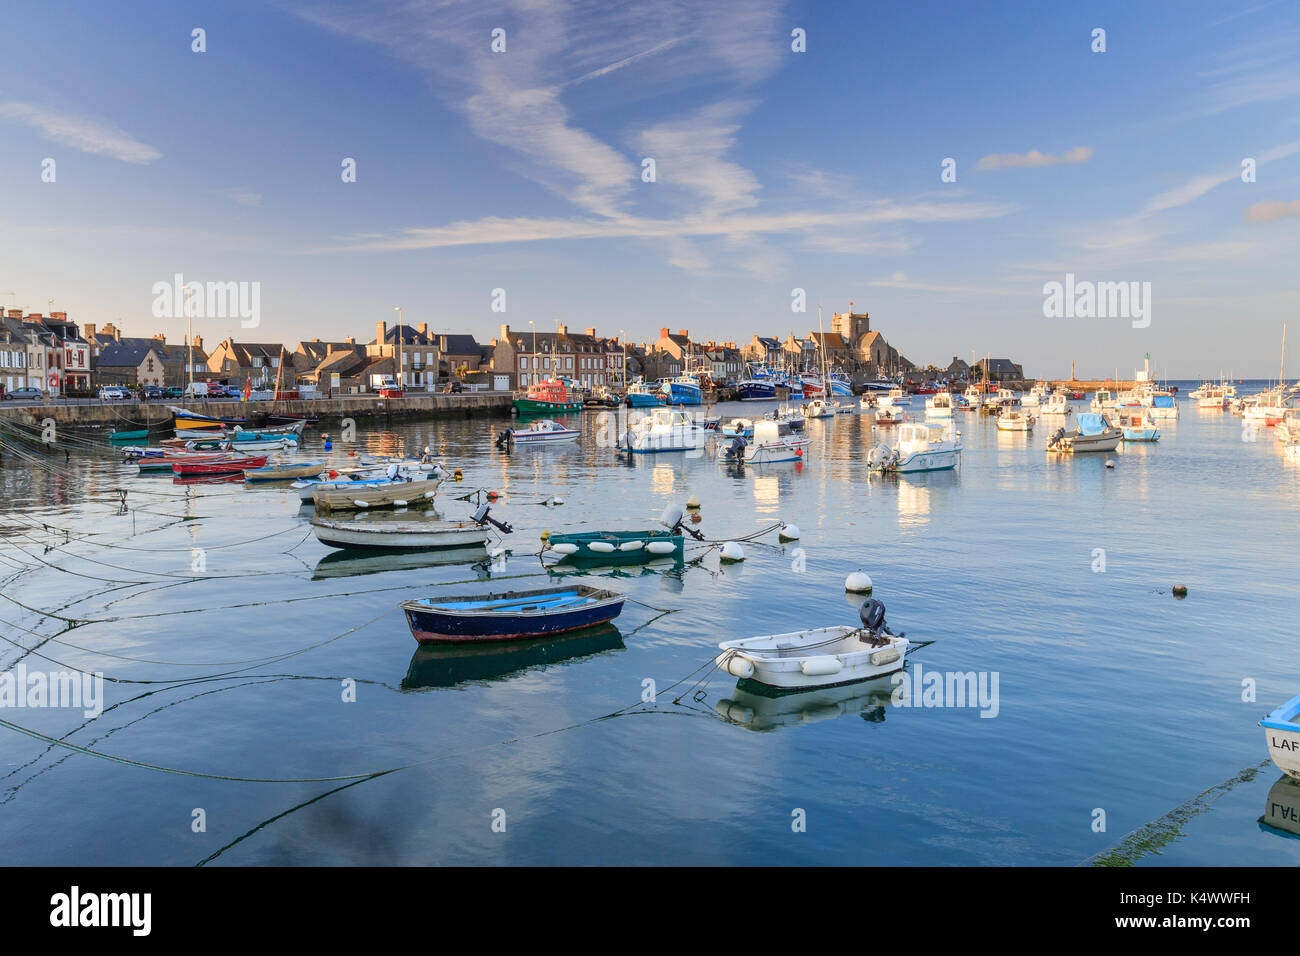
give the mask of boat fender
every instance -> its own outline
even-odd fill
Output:
[[[408,504],[407,500],[395,499],[392,504],[396,507],[406,507]]]
[[[423,497],[427,499],[431,499],[431,498],[435,497],[436,493],[435,491],[429,491],[424,493]]]
[[[731,654],[723,654],[717,660],[718,665],[731,675],[740,678],[751,678],[755,671],[753,663],[749,659]]]
[[[353,504],[359,508],[368,508],[369,506],[368,502],[361,500],[357,499],[353,501]]]
[[[801,662],[800,669],[805,676],[829,676],[840,672],[843,667],[842,660],[832,655],[819,655],[807,658]]]
[[[330,470],[328,473],[329,478],[333,479],[338,477],[338,472],[334,470]]]
[[[578,552],[578,545],[567,542],[551,545],[551,550],[563,555],[569,555]]]
[[[720,552],[720,557],[722,561],[732,563],[745,561],[744,551],[739,543],[732,541],[724,544]]]
[[[783,541],[794,541],[800,539],[800,531],[796,524],[786,524],[780,529],[778,537]]]
[[[646,545],[645,550],[652,554],[665,555],[674,553],[677,549],[675,543],[664,541],[654,541]]]
[[[619,550],[623,552],[632,552],[640,550],[644,547],[644,542],[638,541],[628,541],[619,545]]]
[[[597,553],[610,553],[614,551],[615,547],[612,543],[603,541],[588,542],[588,549]]]
[[[871,665],[876,666],[882,665],[894,662],[900,659],[901,655],[897,648],[891,646],[887,648],[883,648],[874,652],[869,655],[869,661]]]
[[[870,593],[873,589],[873,582],[869,575],[862,571],[858,570],[848,575],[845,581],[845,590],[852,593]]]

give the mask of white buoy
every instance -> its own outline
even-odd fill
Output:
[[[563,498],[558,497],[554,497],[552,500],[552,504],[559,506],[564,504]]]
[[[858,570],[848,575],[845,582],[845,590],[854,593],[868,593],[872,591],[873,587],[872,579],[865,572]]]
[[[1115,462],[1108,458],[1105,462],[1105,467],[1112,470],[1115,466]]]
[[[687,501],[685,507],[692,510],[701,508],[700,503],[694,494],[692,494]]]
[[[779,540],[784,541],[793,541],[800,539],[800,531],[797,525],[792,524],[788,524],[783,526],[779,532]]]
[[[721,549],[720,554],[721,560],[725,562],[740,562],[745,560],[744,550],[739,543],[732,541],[724,544]]]

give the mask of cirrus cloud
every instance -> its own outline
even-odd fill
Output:
[[[1254,203],[1246,210],[1244,218],[1247,222],[1256,223],[1273,223],[1289,218],[1300,217],[1300,200],[1287,201],[1272,200]]]
[[[54,111],[25,102],[9,101],[0,104],[0,118],[12,119],[24,123],[37,131],[44,139],[88,153],[105,156],[133,164],[146,165],[162,157],[162,153],[154,147],[137,140],[125,132],[105,122],[88,117]]]
[[[1075,147],[1060,155],[1047,154],[1036,149],[1024,154],[993,154],[982,157],[976,164],[976,168],[982,170],[994,170],[1084,163],[1091,159],[1095,151],[1092,147]]]

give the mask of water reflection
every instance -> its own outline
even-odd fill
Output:
[[[567,636],[475,645],[421,645],[416,649],[401,685],[403,690],[450,687],[469,681],[498,681],[526,670],[531,670],[625,648],[621,632],[612,624],[603,624]]]
[[[479,581],[491,578],[488,553],[484,545],[426,551],[406,551],[396,552],[349,550],[334,551],[320,559],[313,570],[312,579],[317,580],[461,564],[481,564],[476,570]]]
[[[1264,813],[1258,822],[1262,830],[1291,838],[1300,836],[1300,781],[1283,774],[1270,788],[1266,801]]]
[[[868,681],[806,691],[781,692],[747,679],[740,680],[729,697],[718,702],[714,710],[727,721],[752,731],[763,732],[785,727],[804,725],[857,713],[870,723],[883,723],[894,689],[891,678],[887,676]]]

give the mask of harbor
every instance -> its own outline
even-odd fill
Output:
[[[228,477],[148,473],[103,438],[70,437],[49,447],[10,420],[1,445],[6,666],[104,676],[100,715],[44,707],[0,712],[5,811],[0,820],[14,862],[163,865],[485,863],[723,863],[750,860],[906,865],[1296,865],[1300,857],[1287,815],[1295,785],[1270,761],[1260,720],[1296,694],[1274,662],[1285,653],[1294,572],[1282,561],[1300,473],[1269,427],[1257,441],[1242,441],[1243,417],[1199,407],[1196,382],[1177,382],[1178,418],[1162,420],[1158,443],[1124,442],[1101,454],[1050,455],[1051,430],[1004,431],[998,417],[957,410],[937,427],[958,436],[961,458],[950,468],[900,473],[871,466],[866,453],[901,427],[876,421],[874,405],[803,422],[801,455],[776,463],[728,462],[720,429],[691,449],[634,454],[616,441],[646,409],[592,409],[555,416],[563,441],[498,442],[538,420],[505,412],[358,425],[354,441],[325,440],[325,424],[285,430],[299,439],[257,456],[320,471],[318,484],[344,488],[341,512],[307,481],[251,480],[237,448],[210,454],[237,465]],[[763,635],[816,647],[849,634],[848,651],[807,650],[795,685],[738,655]],[[52,825],[117,828],[120,840],[90,848],[33,847],[18,835]],[[739,401],[692,411],[692,419],[728,422],[781,406]],[[155,825],[180,807],[205,807],[207,832]],[[511,818],[508,844],[477,823],[499,808]],[[1195,737],[1170,727],[1167,715],[1192,703]],[[880,644],[858,643],[876,603]],[[359,508],[363,485],[397,489]],[[793,807],[807,813],[807,833],[790,833]],[[912,395],[908,420],[926,421],[927,407]],[[435,492],[418,507],[408,487]],[[889,828],[868,821],[887,805]]]

